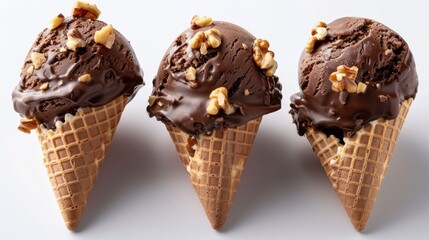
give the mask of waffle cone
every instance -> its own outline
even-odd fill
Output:
[[[122,96],[103,106],[94,108],[79,108],[74,116],[68,114],[64,123],[57,122],[55,131],[45,129],[42,125],[37,126],[37,131],[44,157],[43,161],[46,168],[59,206],[66,225],[68,229],[72,230],[76,229],[88,200],[88,197],[93,187],[108,148],[120,119],[123,110],[127,101],[127,97]]]
[[[397,118],[390,120],[380,119],[372,121],[369,125],[360,130],[350,138],[344,138],[344,144],[340,143],[339,139],[332,135],[328,137],[322,132],[312,129],[307,130],[306,136],[318,157],[324,169],[339,197],[352,223],[357,231],[363,231],[373,207],[383,179],[386,173],[399,134],[413,99],[411,98],[402,102]]]
[[[262,117],[249,121],[249,122],[239,127],[213,131],[211,134],[202,134],[196,138],[191,137],[174,126],[166,125],[178,153],[184,166],[187,170],[191,181],[205,210],[207,216],[213,228],[217,229],[222,227],[226,220],[230,206],[232,205],[234,195],[237,190],[243,170],[247,160],[260,124]]]

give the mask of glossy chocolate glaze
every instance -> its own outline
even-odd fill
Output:
[[[143,84],[143,73],[131,46],[124,36],[115,30],[115,41],[111,49],[94,42],[94,33],[107,25],[104,22],[86,18],[75,18],[69,17],[57,28],[53,30],[47,29],[40,33],[37,39],[27,55],[21,74],[21,81],[12,94],[14,107],[17,112],[28,118],[34,117],[48,128],[55,129],[55,122],[63,119],[66,113],[74,113],[79,107],[95,107],[104,105],[122,95],[130,96],[129,101]],[[68,30],[75,28],[79,31],[86,43],[86,47],[79,49],[75,52],[70,50],[62,53],[60,49],[66,46]],[[31,52],[43,53],[47,60],[40,69],[28,73],[27,69],[32,65]],[[77,79],[84,74],[91,74],[91,81],[83,83]],[[40,86],[45,83],[49,83],[49,88],[45,91],[40,91]]]
[[[348,17],[336,20],[328,25],[328,35],[326,39],[318,43],[312,53],[303,52],[299,63],[299,84],[302,91],[291,96],[291,114],[301,136],[309,126],[322,131],[328,135],[333,134],[339,137],[350,136],[370,122],[379,118],[392,119],[398,115],[401,102],[406,99],[415,97],[417,90],[418,80],[413,57],[406,42],[395,32],[381,24],[369,19]],[[355,83],[362,82],[368,85],[365,93],[334,92],[329,76],[340,65],[355,66],[359,68]]]
[[[253,119],[281,108],[281,87],[277,76],[267,77],[256,65],[252,56],[252,50],[255,37],[242,28],[230,23],[214,21],[212,25],[196,29],[187,29],[174,41],[167,51],[160,65],[158,73],[153,82],[154,89],[152,94],[155,98],[155,104],[147,108],[149,115],[167,124],[172,124],[188,134],[196,135],[217,129],[240,126]],[[189,45],[190,40],[198,31],[204,31],[210,28],[214,28],[220,31],[222,44],[217,48],[209,48],[207,55],[201,55],[198,49],[192,49]],[[206,109],[209,102],[209,95],[213,90],[222,86],[228,88],[228,100],[235,108],[235,112],[227,116],[222,109],[214,116],[207,114]],[[190,83],[185,79],[185,72],[191,65],[197,70],[196,79],[198,87],[192,88]]]

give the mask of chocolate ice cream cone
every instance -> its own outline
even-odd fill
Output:
[[[102,107],[88,108],[82,108],[78,109],[75,115],[67,115],[65,122],[57,122],[57,127],[55,131],[48,130],[42,125],[37,126],[37,131],[41,145],[44,157],[44,164],[47,170],[55,195],[66,225],[68,229],[73,230],[78,226],[83,211],[88,201],[89,195],[94,185],[107,151],[120,119],[128,97],[122,96]]]
[[[418,78],[414,59],[407,43],[399,34],[386,26],[371,19],[355,17],[345,17],[337,19],[330,23],[319,22],[311,30],[311,36],[300,59],[299,70],[299,82],[301,91],[291,96],[291,113],[299,135],[306,135],[323,166],[334,188],[337,192],[356,230],[361,232],[366,225],[391,158],[400,131],[411,103],[415,99],[418,87]]]
[[[221,130],[216,130],[209,134],[202,134],[196,138],[191,137],[174,126],[166,125],[184,166],[187,170],[191,181],[195,189],[209,219],[213,228],[217,229],[222,227],[225,222],[242,174],[260,124],[262,117],[250,121],[240,127]]]
[[[318,157],[342,203],[350,219],[357,231],[362,231],[364,228],[370,215],[391,159],[397,139],[413,99],[411,98],[401,104],[400,111],[397,118],[390,120],[380,119],[372,121],[369,125],[361,129],[353,136],[349,138],[344,137],[344,144],[340,143],[338,139],[332,135],[328,137],[322,132],[312,129],[307,130],[306,136]]]
[[[108,148],[126,103],[132,99],[143,84],[143,73],[129,41],[111,25],[99,20],[100,11],[96,5],[78,0],[73,6],[72,16],[66,17],[60,13],[52,19],[48,27],[41,32],[26,56],[21,74],[21,80],[12,93],[14,109],[22,116],[18,129],[28,134],[36,128],[44,155],[44,161],[59,205],[66,224],[70,230],[74,230],[78,224]]]
[[[277,63],[274,59],[274,52],[269,50],[270,42],[255,37],[246,30],[234,24],[224,21],[213,21],[211,17],[203,16],[194,16],[191,21],[191,26],[180,34],[167,50],[160,65],[158,72],[153,82],[153,91],[149,99],[148,114],[166,125],[179,154],[214,229],[221,228],[224,224],[252,145],[262,117],[281,108],[281,85],[276,75]]]

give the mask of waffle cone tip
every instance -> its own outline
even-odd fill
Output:
[[[207,214],[208,217],[210,222],[213,229],[217,230],[221,230],[223,227],[225,223],[226,219],[227,218],[220,219],[215,216],[214,216],[211,214]]]
[[[61,208],[63,207],[60,207],[63,212],[62,213],[63,218],[66,226],[70,231],[75,231],[77,228],[80,222],[81,218],[85,205],[81,205],[83,206],[76,207],[75,209],[67,210]]]
[[[66,227],[69,229],[67,230],[74,231],[77,229],[77,228],[79,224],[79,221],[74,221],[76,222],[66,222]]]
[[[356,230],[356,231],[361,232],[363,231],[366,225],[366,221],[364,222],[352,222],[354,227]]]

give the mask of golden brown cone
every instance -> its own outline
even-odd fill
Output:
[[[216,130],[209,134],[202,134],[196,138],[191,137],[174,126],[166,125],[184,166],[187,170],[191,181],[205,210],[207,216],[213,228],[217,229],[221,228],[224,224],[228,215],[228,211],[233,201],[234,195],[237,190],[244,167],[246,163],[261,121],[262,117],[249,121],[249,122],[237,128],[228,128],[224,130]]]
[[[399,134],[413,99],[411,98],[402,102],[397,118],[390,120],[380,119],[372,121],[369,125],[360,130],[350,138],[344,138],[344,144],[340,143],[339,139],[331,135],[328,137],[322,132],[312,129],[307,129],[306,136],[318,157],[341,201],[352,223],[357,231],[363,231],[373,207],[383,179],[385,176]]]
[[[127,97],[122,96],[101,107],[79,109],[74,116],[67,114],[65,123],[57,122],[55,131],[45,129],[41,124],[37,128],[37,132],[44,156],[44,164],[46,168],[59,206],[67,228],[71,230],[75,230],[79,223],[83,211],[87,203],[89,195],[93,187],[108,148],[120,119],[123,110],[127,101]]]

